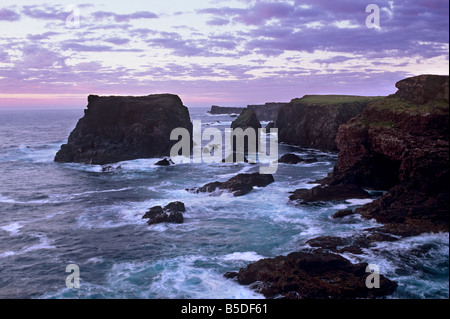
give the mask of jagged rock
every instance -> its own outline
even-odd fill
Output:
[[[112,165],[106,165],[102,166],[102,172],[112,172],[117,170],[121,170],[122,168],[122,166],[120,165],[116,166],[116,167]]]
[[[361,199],[365,198],[369,198],[372,196],[360,187],[355,184],[339,184],[341,185],[325,186],[317,186],[311,189],[299,189],[295,191],[289,198],[290,200],[295,201],[300,201],[301,203],[305,203],[321,201],[342,200],[354,198]]]
[[[101,97],[93,95],[88,96],[88,105],[83,118],[80,119],[68,139],[68,143],[61,146],[55,157],[56,162],[74,162],[100,164],[100,165],[141,158],[149,158],[169,156],[171,148],[177,141],[170,141],[170,134],[174,128],[186,128],[192,137],[192,124],[190,120],[189,112],[178,96],[169,94],[161,94],[138,97],[127,96],[119,96]]]
[[[380,198],[355,210],[359,214],[368,219],[374,219],[382,224],[408,225],[405,234],[416,233],[420,228],[422,232],[430,232],[449,231],[449,187],[450,183],[449,164],[449,104],[445,100],[449,90],[441,87],[441,91],[436,92],[436,82],[441,83],[448,81],[448,77],[421,76],[400,81],[399,92],[376,102],[367,108],[359,115],[340,127],[336,140],[339,150],[338,161],[331,175],[320,182],[331,186],[348,182],[366,188],[388,190]],[[427,100],[426,104],[415,104],[411,101],[421,102]]]
[[[167,166],[174,165],[174,163],[171,159],[163,158],[165,159],[161,160],[154,164],[157,166]]]
[[[146,222],[150,225],[161,223],[183,223],[184,219],[182,212],[186,211],[184,203],[180,202],[172,202],[168,204],[164,207],[158,206],[154,206],[148,211],[144,214],[143,219],[150,219]]]
[[[239,284],[250,285],[260,293],[269,298],[279,297],[291,299],[339,299],[374,298],[388,295],[395,291],[397,284],[380,274],[380,288],[370,289],[366,287],[366,278],[370,275],[366,271],[367,263],[353,264],[341,256],[319,250],[312,252],[295,252],[285,256],[263,259],[249,265],[245,268],[240,269],[236,277]]]
[[[257,132],[260,127],[261,129],[261,125],[253,109],[244,109],[241,113],[238,118],[232,122],[231,127],[232,129],[241,128],[245,131],[245,129],[249,128],[253,128]]]
[[[273,176],[269,174],[264,174],[254,173],[252,174],[239,174],[225,182],[215,182],[209,183],[201,187],[197,188],[187,189],[189,191],[197,193],[202,192],[213,192],[217,190],[225,190],[231,192],[235,196],[242,196],[248,193],[255,187],[264,187],[275,181],[274,180]]]
[[[284,154],[283,157],[282,155],[278,161],[279,163],[296,164],[305,160],[296,155],[291,153],[287,153],[289,154]]]

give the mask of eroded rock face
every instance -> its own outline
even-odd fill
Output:
[[[391,294],[397,287],[396,283],[380,275],[380,288],[370,289],[366,287],[366,278],[370,275],[366,271],[367,263],[354,264],[338,255],[317,250],[311,253],[307,252],[295,252],[285,256],[280,256],[273,258],[263,259],[249,265],[239,271],[236,275],[237,280],[240,284],[249,285],[268,298],[280,297],[291,299],[326,299],[373,298]],[[233,277],[229,272],[226,277]]]
[[[364,217],[373,218],[383,224],[407,225],[414,234],[419,228],[424,232],[448,231],[449,218],[449,105],[442,97],[448,96],[448,89],[443,88],[440,84],[448,82],[448,77],[421,76],[399,81],[399,92],[373,104],[356,117],[340,127],[336,140],[339,151],[338,162],[330,176],[322,181],[323,184],[334,185],[345,183],[353,183],[362,187],[388,190],[388,192],[375,201],[355,210]],[[411,101],[422,102],[427,101],[426,104],[416,104]],[[440,87],[440,91],[435,91]]]
[[[105,164],[141,158],[148,158],[169,156],[171,147],[178,141],[170,141],[170,135],[172,130],[179,127],[187,129],[192,137],[192,124],[190,120],[189,112],[178,96],[169,94],[161,94],[138,97],[126,96],[119,96],[101,97],[93,95],[89,96],[87,108],[84,117],[80,119],[75,128],[69,136],[68,143],[63,145],[54,158],[56,162],[74,162],[98,164]]]
[[[248,128],[252,128],[257,132],[258,129],[262,127],[258,119],[254,110],[252,109],[244,109],[241,113],[238,118],[232,122],[231,127],[232,129],[241,128],[245,131]]]

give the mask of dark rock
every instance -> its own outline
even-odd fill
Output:
[[[313,247],[323,249],[330,252],[341,253],[363,254],[364,253],[363,249],[369,249],[375,246],[376,243],[381,242],[391,242],[396,241],[400,238],[386,232],[382,227],[376,227],[378,228],[366,229],[363,233],[359,233],[348,237],[323,236],[310,239],[305,243]]]
[[[100,164],[100,165],[141,158],[149,158],[169,156],[171,148],[178,141],[170,141],[170,135],[172,130],[179,127],[188,129],[192,137],[192,124],[190,120],[189,112],[178,96],[169,94],[162,94],[137,97],[113,96],[107,97],[89,96],[89,102],[83,118],[79,120],[75,128],[70,135],[67,144],[62,145],[55,157],[56,162],[74,162]]]
[[[335,141],[339,126],[343,124],[363,111],[373,100],[373,98],[367,97],[359,97],[346,101],[345,96],[332,98],[325,96],[322,97],[325,102],[321,103],[314,102],[315,96],[305,96],[300,99],[295,99],[286,105],[280,108],[275,124],[278,129],[279,137],[280,142],[293,145],[330,151],[338,151]]]
[[[238,118],[232,122],[231,127],[232,129],[241,128],[245,131],[248,128],[253,128],[257,132],[260,127],[261,129],[261,125],[257,117],[255,112],[251,109],[244,109],[241,113]]]
[[[116,167],[112,165],[106,165],[102,166],[102,172],[112,172],[117,170],[121,170],[122,168],[122,166],[120,165],[116,166]]]
[[[275,128],[276,128],[275,123],[273,121],[269,122],[265,127],[266,131],[266,133],[270,133],[270,130],[268,129]]]
[[[303,162],[304,160],[298,156],[294,154],[290,153],[282,155],[278,161],[279,163],[296,164],[300,162]]]
[[[161,160],[154,164],[157,166],[169,166],[174,164],[174,163],[171,159],[163,158],[165,159]]]
[[[151,208],[146,212],[142,218],[143,219],[150,219],[156,217],[154,216],[162,215],[164,212],[163,208],[160,206],[155,206]]]
[[[171,202],[163,208],[160,206],[154,206],[148,211],[144,214],[143,219],[150,219],[146,222],[150,225],[161,223],[183,223],[184,219],[182,212],[186,211],[184,203],[180,202]]]
[[[231,192],[235,196],[242,196],[248,193],[255,187],[264,187],[275,181],[274,180],[273,176],[269,174],[264,174],[254,173],[252,174],[239,174],[225,182],[215,182],[209,183],[199,188],[193,188],[188,190],[196,193],[203,192],[213,192],[217,190],[217,189],[224,190]]]
[[[226,272],[224,275],[225,278],[232,279],[237,277],[238,273],[239,272]]]
[[[177,202],[172,202],[168,204],[164,207],[164,210],[174,212],[185,212],[186,210],[185,206],[183,202],[175,201]]]
[[[343,200],[353,198],[357,198],[361,199],[365,198],[369,198],[372,196],[360,187],[354,184],[339,184],[341,185],[325,186],[317,186],[311,189],[299,189],[294,192],[289,198],[292,200],[308,202],[324,201],[337,200]]]
[[[213,105],[208,113],[217,115],[220,114],[240,114],[244,108],[236,107],[224,107]]]
[[[259,121],[275,121],[277,117],[279,110],[288,103],[282,102],[269,102],[262,105],[248,105],[247,107],[248,109],[252,109],[255,113]]]
[[[338,218],[342,218],[346,216],[348,216],[356,213],[352,210],[341,210],[343,211],[339,211],[335,213],[335,214],[331,217],[335,219]]]
[[[367,219],[375,219],[378,223],[397,225],[407,225],[404,234],[423,232],[449,232],[449,187],[450,183],[449,164],[449,104],[444,100],[448,94],[448,88],[442,88],[440,83],[448,82],[448,77],[423,76],[404,80],[398,86],[399,92],[376,102],[369,106],[359,115],[340,127],[336,140],[339,151],[338,161],[331,175],[320,182],[323,184],[334,185],[345,183],[353,183],[365,188],[388,190],[385,194],[374,201],[354,211]],[[435,90],[441,86],[440,92]],[[413,104],[426,102],[426,104]]]
[[[367,288],[365,282],[369,274],[366,271],[367,263],[354,264],[338,255],[317,250],[311,253],[303,252],[297,252],[284,256],[280,256],[273,258],[263,259],[249,265],[245,268],[239,270],[237,277],[239,283],[245,285],[251,285],[259,292],[268,298],[278,297],[298,299],[343,299],[366,298],[375,298],[391,294],[397,287],[396,283],[380,275],[380,288],[374,289]]]

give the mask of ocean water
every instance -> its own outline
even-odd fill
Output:
[[[113,164],[122,168],[109,172],[102,172],[102,166],[79,164],[62,164],[53,162],[53,157],[83,114],[81,110],[0,111],[0,298],[121,298],[260,299],[265,297],[222,276],[226,271],[234,271],[262,258],[283,255],[306,247],[305,241],[313,237],[327,235],[347,236],[378,224],[352,215],[338,221],[330,218],[336,211],[356,207],[368,202],[356,199],[329,203],[319,206],[297,207],[288,202],[289,191],[313,187],[309,182],[325,177],[332,169],[337,159],[336,154],[284,145],[279,145],[279,154],[293,152],[304,157],[316,157],[319,161],[311,164],[279,165],[274,184],[254,190],[246,196],[236,198],[228,194],[193,194],[184,190],[218,180],[223,182],[238,173],[258,171],[258,165],[240,164],[183,164],[167,167],[157,167],[153,165],[159,159],[143,159]],[[378,265],[381,273],[400,284],[397,291],[387,298],[449,298],[449,238],[447,234],[425,234],[391,243],[383,243],[359,256],[349,254],[345,256],[354,262],[362,261]],[[151,206],[164,205],[173,201],[183,201],[187,208],[184,224],[162,224],[149,226],[140,218]],[[209,115],[203,108],[190,108],[191,120],[202,120],[203,127],[228,128],[233,119],[227,115]],[[69,263],[78,265],[80,272],[80,285],[79,289],[66,287],[66,267]]]

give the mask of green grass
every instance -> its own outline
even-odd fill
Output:
[[[390,96],[386,98],[372,104],[372,106],[382,110],[389,110],[396,113],[401,113],[403,112],[411,114],[416,113],[424,114],[429,113],[441,113],[449,111],[449,103],[445,101],[435,101],[420,105],[410,102],[398,97]]]
[[[306,95],[297,101],[300,102],[310,104],[339,104],[350,103],[361,102],[359,103],[375,102],[380,100],[384,98],[383,96],[366,96],[344,95]]]

